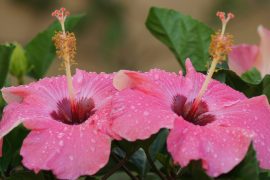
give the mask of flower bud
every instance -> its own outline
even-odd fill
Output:
[[[16,46],[11,56],[11,60],[9,70],[10,74],[11,74],[16,77],[19,78],[23,77],[28,71],[28,64],[24,49],[23,48],[20,44],[16,43],[15,42],[15,46]]]

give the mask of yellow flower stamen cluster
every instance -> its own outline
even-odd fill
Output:
[[[209,52],[212,57],[213,61],[214,59],[220,61],[226,60],[227,55],[231,52],[233,43],[233,36],[229,34],[223,35],[219,32],[215,33],[217,34],[211,35],[211,41],[209,49]]]
[[[63,32],[57,32],[53,37],[52,39],[55,45],[56,49],[56,53],[59,59],[62,59],[64,62],[65,63],[69,63],[71,64],[75,63],[76,47],[76,38],[74,34],[75,33],[71,33],[67,32],[66,34],[63,34]],[[69,61],[67,62],[65,62],[65,61]]]

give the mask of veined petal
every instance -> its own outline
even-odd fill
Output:
[[[191,160],[202,160],[202,164],[208,175],[215,177],[219,176],[221,174],[229,172],[231,170],[244,158],[252,138],[249,137],[249,133],[239,128],[217,126],[213,127],[203,126],[197,126],[190,123],[186,121],[182,118],[178,118],[175,122],[174,128],[170,132],[167,140],[167,144],[168,150],[171,154],[175,162],[180,164],[183,167],[187,166]]]
[[[26,85],[16,87],[12,87],[4,88],[2,90],[3,97],[7,103],[18,102],[20,103],[28,97],[32,95],[35,95],[41,97],[38,99],[42,98],[46,99],[46,102],[51,104],[51,105],[65,97],[67,97],[68,92],[67,91],[66,80],[64,76],[58,76],[60,77],[46,78],[45,78],[37,82]]]
[[[94,73],[88,73],[88,72],[77,69],[76,73],[73,78],[73,82],[74,88],[76,91],[76,98],[80,99],[81,98],[91,98],[93,99],[95,103],[95,107],[98,108],[102,106],[108,102],[111,98],[114,93],[116,93],[116,89],[113,87],[112,82],[113,74],[109,74],[101,73],[100,74]]]
[[[236,103],[241,100],[246,99],[247,99],[244,94],[233,89],[228,86],[217,81],[213,79],[212,79],[208,86],[207,90],[203,96],[202,99],[207,105],[208,107],[208,111],[213,111],[221,109],[232,104]],[[198,95],[199,91],[201,88],[205,79],[205,75],[201,73],[196,72],[196,71],[193,67],[190,60],[187,60],[186,63],[187,74],[186,77],[188,79],[192,82],[193,85],[192,90],[188,95],[188,101],[192,102],[196,97]]]

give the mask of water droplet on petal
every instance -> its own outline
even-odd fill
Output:
[[[92,143],[96,143],[96,140],[92,138],[91,141]]]
[[[75,158],[71,155],[70,154],[69,158],[72,162],[74,159]]]
[[[64,145],[64,143],[61,139],[61,141],[59,141],[59,145],[62,146]]]
[[[93,153],[95,151],[95,147],[91,147],[90,149]]]
[[[56,136],[59,138],[62,138],[64,135],[64,133],[60,133]]]
[[[149,112],[148,111],[144,111],[143,115],[144,113],[144,116],[148,116],[149,114]]]

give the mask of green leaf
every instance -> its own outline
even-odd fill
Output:
[[[6,44],[8,45],[0,45],[0,88],[2,88],[4,84],[5,83],[9,68],[10,60],[11,55],[14,49],[14,45],[10,44]]]
[[[153,135],[149,138],[145,140],[138,140],[134,142],[123,141],[117,142],[117,143],[120,148],[115,148],[114,151],[116,154],[122,158],[124,158],[125,154],[125,152],[129,153],[133,152],[133,153],[128,162],[129,166],[137,172],[141,178],[144,178],[147,174],[151,168],[148,162],[147,157],[145,151],[149,151],[149,153],[153,161],[155,161],[158,153],[166,146],[166,138],[168,134],[168,130],[163,129],[165,130],[162,130],[158,133]]]
[[[157,156],[157,154],[163,150],[165,147],[166,149],[166,142],[168,134],[169,133],[167,129],[162,129],[157,135],[154,140],[152,144],[151,144],[149,148],[149,152],[152,158],[153,159],[155,160]]]
[[[253,83],[245,81],[234,72],[230,70],[220,70],[214,75],[217,77],[223,77],[222,80],[225,83],[234,89],[243,93],[248,97],[252,97],[262,95],[266,95],[268,99],[269,103],[270,101],[270,75],[266,75],[261,81],[256,83],[252,82]]]
[[[3,155],[0,159],[0,169],[1,171],[7,173],[5,174],[9,174],[11,170],[12,170],[19,165],[20,165],[21,159],[21,157],[19,153],[22,143],[28,132],[23,126],[19,126],[14,129],[7,135],[4,138],[3,151]]]
[[[182,169],[181,170],[178,176],[182,179],[187,180],[199,180],[197,179],[204,180],[213,180],[213,178],[209,177],[206,173],[204,169],[202,168],[202,164],[200,160],[196,161],[191,161],[188,166]]]
[[[152,34],[163,43],[173,52],[180,64],[183,70],[186,70],[184,65],[186,58],[190,58],[196,70],[201,71],[205,71],[209,60],[209,56],[208,49],[210,42],[210,36],[215,32],[204,24],[188,16],[182,14],[173,10],[154,7],[153,6],[150,10],[146,23],[147,27]]]
[[[263,88],[263,90],[262,94],[266,95],[268,98],[269,104],[270,102],[270,75],[266,75],[261,83]]]
[[[55,48],[52,42],[52,38],[54,34],[56,31],[60,31],[61,29],[59,22],[55,21],[48,29],[40,33],[26,45],[25,49],[26,51],[26,56],[29,62],[30,67],[32,71],[28,74],[32,77],[36,79],[42,78],[44,76],[55,57]],[[81,21],[85,16],[83,15],[78,15],[76,16],[71,16],[67,18],[65,25],[67,31],[72,31]]]
[[[257,159],[256,158],[256,153],[252,145],[251,145],[243,161],[238,165],[230,172],[228,174],[221,176],[220,176],[219,180],[228,180],[232,179],[239,180],[259,180],[259,164]]]
[[[2,116],[2,111],[5,105],[5,102],[3,98],[1,92],[0,95],[0,120]]]
[[[8,176],[7,180],[16,180],[20,179],[21,180],[46,180],[46,179],[43,174],[44,173],[39,172],[41,173],[35,174],[34,172],[30,171],[17,171],[19,172],[13,173],[9,178]]]
[[[259,84],[261,82],[262,78],[260,72],[255,68],[252,69],[248,71],[243,74],[242,74],[241,78],[245,81],[252,84]]]
[[[124,172],[117,172],[115,173],[111,176],[107,179],[109,180],[117,180],[126,179],[130,179],[128,175]]]
[[[263,170],[261,169],[259,177],[260,180],[270,180],[270,171],[268,170]]]

